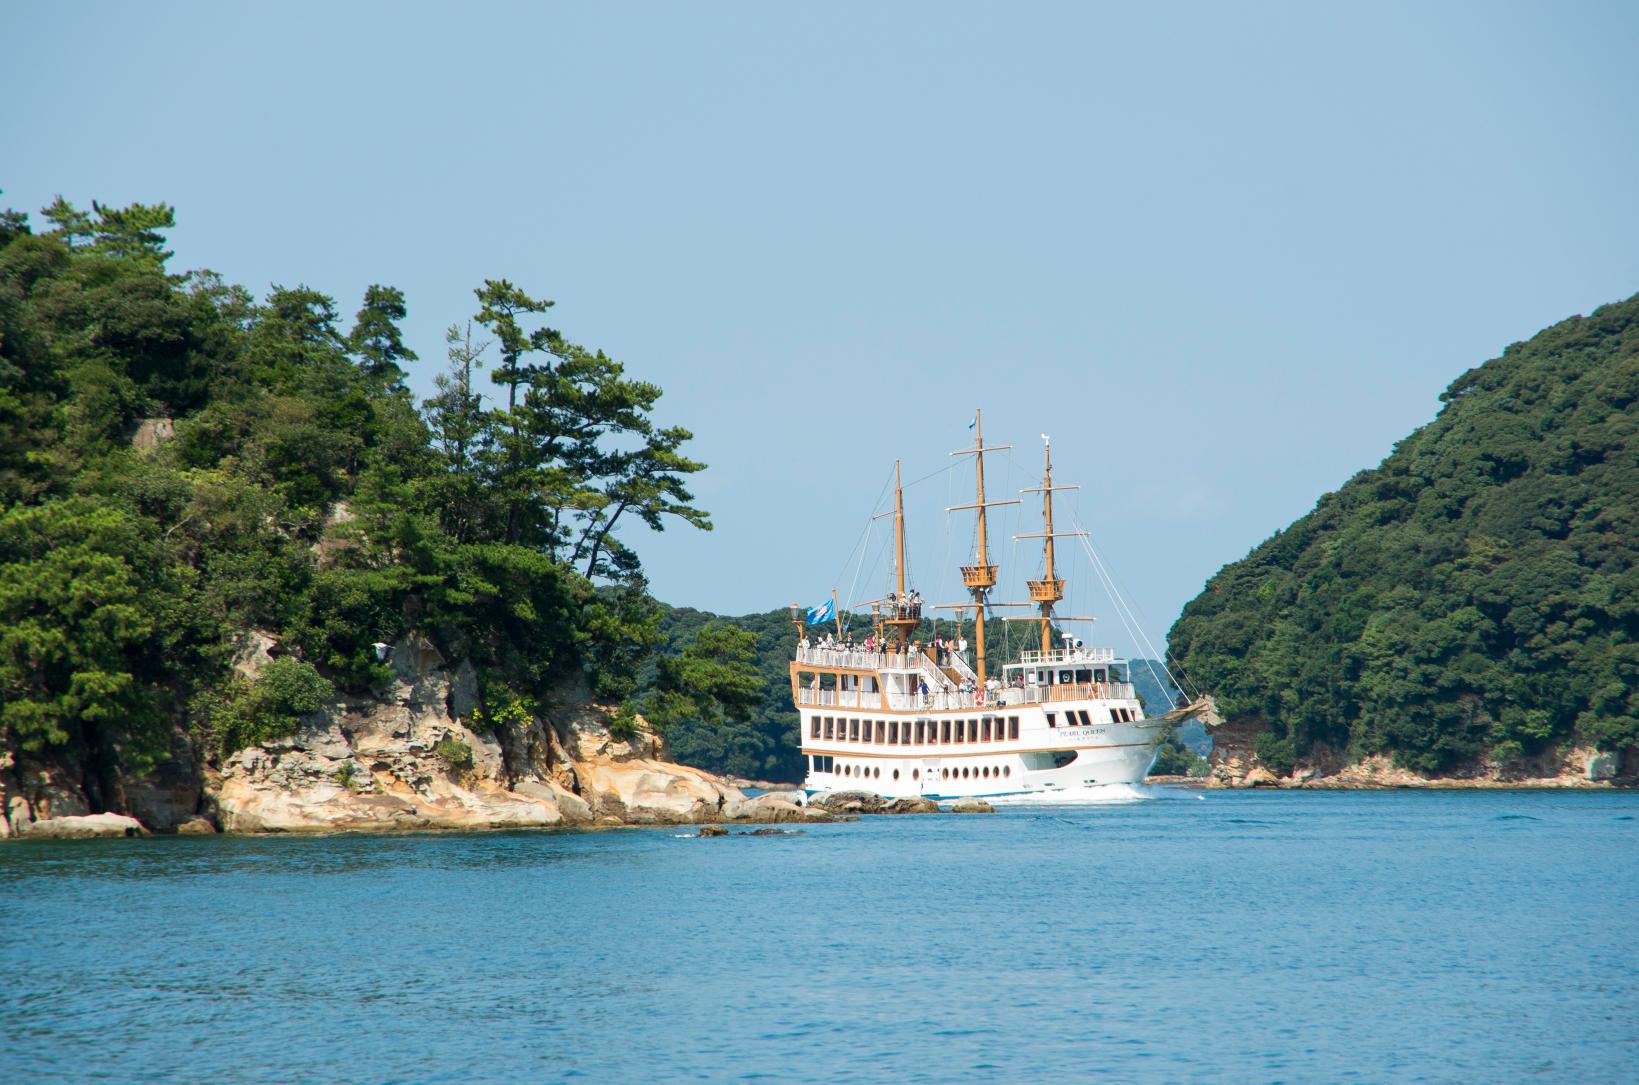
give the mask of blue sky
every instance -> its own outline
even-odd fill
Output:
[[[1049,432],[1059,478],[1082,484],[1072,504],[1156,642],[1203,582],[1432,417],[1450,380],[1551,322],[1639,292],[1639,7],[1631,4],[1013,5],[31,4],[8,11],[13,46],[0,73],[0,186],[5,204],[35,211],[59,192],[77,203],[168,200],[178,208],[173,269],[209,267],[256,290],[302,282],[331,294],[349,317],[372,281],[405,289],[420,392],[442,364],[442,328],[473,313],[472,287],[498,276],[557,302],[551,323],[665,387],[661,418],[695,430],[694,453],[711,465],[696,489],[718,528],[637,539],[658,596],[731,614],[886,587],[880,522],[861,571],[848,560],[897,456],[916,485],[908,495],[915,583],[930,600],[954,599],[972,527],[941,508],[966,499],[968,475],[943,473],[980,405],[989,439],[1016,446],[993,465],[993,489],[1031,484]],[[1072,611],[1101,616],[1091,640],[1134,649],[1083,561],[1070,566]],[[1018,527],[1004,512],[992,539],[1007,582],[1037,572],[1036,552],[1003,536]]]

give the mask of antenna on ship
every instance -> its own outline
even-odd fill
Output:
[[[1015,539],[1044,538],[1045,563],[1043,579],[1027,581],[1030,598],[1039,608],[1041,616],[1037,619],[1041,624],[1041,651],[1045,654],[1052,650],[1053,606],[1064,598],[1064,580],[1055,576],[1054,537],[1086,536],[1087,532],[1053,532],[1053,493],[1058,490],[1077,490],[1080,486],[1068,485],[1054,486],[1052,480],[1050,437],[1046,434],[1041,434],[1044,444],[1044,481],[1042,486],[1023,489],[1022,493],[1039,492],[1043,494],[1044,532],[1017,535]]]
[[[954,451],[951,456],[974,456],[976,476],[976,501],[972,504],[948,507],[946,511],[977,510],[977,545],[975,563],[961,567],[964,586],[972,595],[975,614],[976,673],[980,686],[986,681],[986,646],[984,621],[988,594],[997,581],[997,566],[988,562],[987,507],[1020,504],[1018,499],[989,502],[985,500],[984,455],[988,453],[1011,449],[1011,445],[987,446],[983,443],[981,410],[976,409],[974,418],[975,444],[973,448]],[[965,604],[951,608],[957,611],[958,629]]]

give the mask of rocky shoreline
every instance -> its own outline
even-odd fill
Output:
[[[304,720],[295,736],[239,750],[216,766],[202,766],[190,749],[180,749],[154,773],[128,784],[126,813],[94,813],[66,774],[0,759],[0,838],[124,837],[154,833],[308,833],[551,828],[602,828],[635,825],[826,822],[839,816],[803,801],[800,793],[773,790],[755,796],[708,772],[669,761],[663,739],[640,723],[635,733],[619,736],[610,731],[611,709],[568,694],[561,709],[484,733],[472,729],[478,679],[469,663],[450,666],[429,641],[409,636],[392,648],[393,680],[370,698],[342,698]],[[254,638],[241,658],[242,672],[253,676],[269,657],[270,639]]]

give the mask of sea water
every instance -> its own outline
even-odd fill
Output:
[[[1145,787],[1107,801],[1005,806],[995,814],[883,817],[771,836],[700,839],[676,828],[560,833],[239,837],[12,843],[0,847],[0,1081],[150,1083],[700,1081],[1635,1081],[1639,1069],[1639,794],[1618,792],[1227,792]]]

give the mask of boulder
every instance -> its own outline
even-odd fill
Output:
[[[582,795],[596,813],[616,816],[631,824],[671,824],[718,821],[729,815],[731,803],[744,803],[746,796],[707,772],[687,766],[642,759],[619,761],[600,756],[577,764],[577,773],[582,784]]]
[[[178,824],[175,830],[179,835],[215,835],[218,831],[216,827],[208,818],[200,816],[194,816]]]
[[[960,814],[969,813],[994,813],[994,807],[985,800],[970,797],[956,800],[951,806],[951,812]]]
[[[19,835],[30,838],[64,839],[144,836],[145,830],[136,819],[122,815],[110,813],[50,818],[33,822],[24,827]]]
[[[917,796],[915,797],[904,797],[893,800],[886,805],[882,812],[888,814],[906,814],[939,813],[940,808],[937,802],[925,797]]]
[[[850,790],[822,792],[808,799],[810,806],[819,808],[831,813],[845,813],[854,814],[883,812],[888,804],[882,796],[872,792]]]
[[[1248,788],[1259,787],[1273,787],[1279,785],[1279,778],[1267,768],[1260,765],[1254,767],[1241,779],[1239,786]]]
[[[725,837],[729,835],[728,830],[720,825],[711,824],[701,825],[698,830],[696,836],[700,838],[719,837]]]

